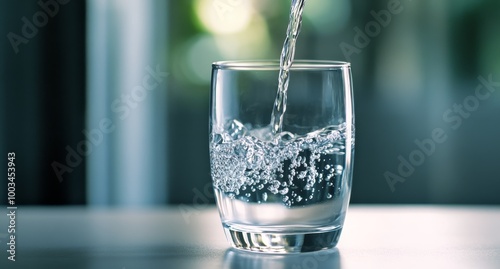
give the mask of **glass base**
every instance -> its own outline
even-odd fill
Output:
[[[270,233],[268,232],[264,233],[246,232],[235,230],[230,227],[225,226],[224,230],[226,237],[232,246],[237,249],[251,252],[274,253],[299,253],[323,250],[334,248],[338,242],[342,228],[338,228],[333,230],[309,233]]]

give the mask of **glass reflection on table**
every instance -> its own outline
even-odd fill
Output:
[[[232,249],[226,250],[224,257],[224,269],[246,269],[263,268],[284,269],[288,268],[299,269],[319,269],[323,268],[336,269],[340,268],[340,256],[338,248],[333,249],[307,253],[293,254],[272,254],[254,253]]]

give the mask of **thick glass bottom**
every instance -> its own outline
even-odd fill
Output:
[[[223,226],[226,236],[232,247],[242,250],[254,252],[271,253],[299,253],[316,251],[334,248],[338,242],[342,228],[324,231],[308,233],[306,232],[282,233],[284,232],[276,233],[268,232],[264,233],[254,232],[246,232],[233,229],[227,226]]]

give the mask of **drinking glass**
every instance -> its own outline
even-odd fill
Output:
[[[346,62],[326,61],[296,60],[290,68],[288,89],[285,100],[286,106],[278,132],[270,125],[278,86],[279,61],[230,61],[213,63],[210,102],[210,155],[211,173],[217,205],[225,234],[229,242],[234,248],[256,252],[277,253],[298,253],[333,248],[338,242],[348,207],[351,189],[354,147],[354,113],[350,64]]]

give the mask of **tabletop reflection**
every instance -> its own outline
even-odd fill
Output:
[[[339,251],[336,247],[336,249],[308,253],[294,254],[271,254],[253,253],[230,249],[225,252],[224,259],[224,269],[247,269],[262,268],[285,269],[285,268],[308,269],[312,268],[319,269],[323,268],[334,269],[340,268],[340,256]]]

